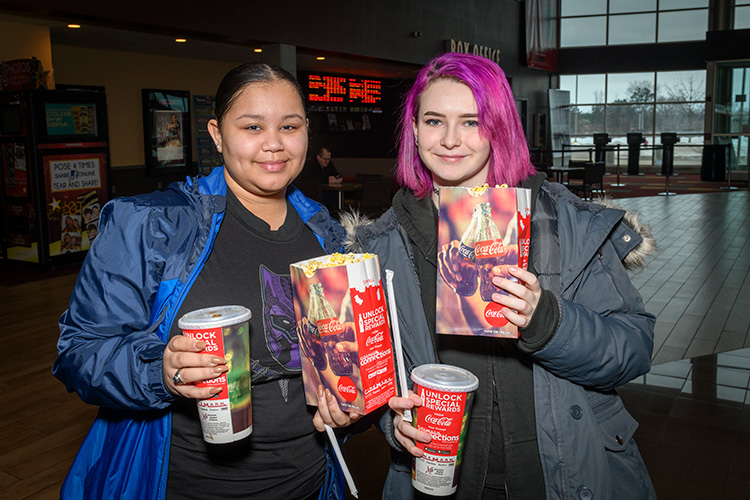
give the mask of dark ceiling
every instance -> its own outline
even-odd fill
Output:
[[[260,60],[260,54],[255,53],[254,49],[259,48],[265,43],[261,41],[245,41],[241,43],[231,43],[222,41],[204,40],[187,37],[187,43],[176,43],[173,36],[129,30],[98,25],[84,25],[79,29],[69,29],[65,21],[47,18],[25,17],[0,12],[0,21],[24,23],[49,27],[52,45],[63,45],[179,57],[241,63],[249,61]],[[323,52],[297,46],[296,53],[297,70],[305,72],[314,71],[329,73],[341,73],[384,78],[413,78],[420,67],[411,64],[354,56],[342,53]],[[325,60],[316,60],[320,56],[324,56]]]

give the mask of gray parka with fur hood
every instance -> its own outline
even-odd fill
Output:
[[[480,499],[486,472],[495,461],[489,452],[493,397],[499,401],[508,499],[645,500],[656,498],[650,478],[632,437],[637,427],[614,389],[649,371],[655,318],[645,311],[641,297],[633,286],[626,269],[644,265],[644,258],[656,249],[647,227],[639,223],[635,214],[578,199],[559,184],[546,182],[541,175],[526,180],[522,186],[533,188],[531,264],[544,289],[553,293],[558,308],[557,321],[542,343],[528,344],[525,340],[481,339],[485,344],[474,348],[442,350],[438,362],[437,345],[441,344],[426,322],[419,279],[429,279],[406,228],[435,226],[434,219],[401,221],[406,218],[401,202],[412,193],[399,192],[394,199],[394,206],[375,223],[354,215],[341,219],[349,235],[348,249],[378,254],[385,284],[385,269],[393,270],[399,324],[408,372],[423,363],[448,362],[465,366],[481,379],[470,420],[457,499]],[[393,437],[392,414],[385,413],[379,424],[391,446],[393,459],[383,493],[383,499],[403,500],[413,498],[410,469],[411,459]],[[507,371],[503,361],[509,348],[517,352],[510,356],[526,359]],[[439,336],[460,342],[467,337]]]

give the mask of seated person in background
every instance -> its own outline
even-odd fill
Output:
[[[309,180],[320,180],[321,183],[335,184],[339,184],[343,182],[343,178],[336,169],[331,158],[331,152],[324,147],[319,150],[314,158],[310,158],[305,164],[299,178]]]

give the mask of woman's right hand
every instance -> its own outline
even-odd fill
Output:
[[[224,358],[206,353],[199,353],[206,348],[206,343],[180,335],[175,335],[169,341],[164,351],[163,360],[163,377],[165,385],[170,392],[175,395],[195,399],[207,399],[219,393],[222,389],[215,387],[206,387],[200,388],[195,386],[194,382],[213,379],[228,371],[228,367]],[[174,383],[174,377],[179,369],[179,383]]]
[[[421,398],[417,396],[414,392],[410,390],[407,397],[394,397],[389,400],[389,406],[396,414],[393,420],[395,437],[400,444],[412,455],[416,457],[421,457],[425,452],[416,446],[416,441],[427,445],[431,440],[431,435],[425,431],[420,431],[409,422],[405,421],[403,417],[404,410],[411,409],[422,405]]]

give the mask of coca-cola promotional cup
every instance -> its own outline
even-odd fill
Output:
[[[290,266],[297,331],[300,341],[303,380],[307,405],[317,405],[319,385],[329,390],[343,411],[360,414],[366,414],[385,404],[396,392],[393,352],[389,331],[385,296],[380,280],[380,268],[377,256],[370,254],[333,254],[296,263]]]
[[[422,405],[414,409],[413,426],[422,431],[429,433],[432,437],[430,444],[417,443],[418,447],[424,451],[424,456],[414,458],[412,472],[412,486],[420,492],[436,496],[447,496],[453,494],[457,489],[461,465],[464,439],[468,426],[468,419],[474,392],[478,386],[478,378],[467,370],[450,365],[438,364],[427,364],[416,367],[411,374],[411,378],[414,383],[413,391],[422,399]]]
[[[230,443],[247,437],[252,431],[251,380],[249,342],[249,321],[252,312],[243,306],[230,305],[200,309],[187,313],[179,319],[178,326],[186,337],[206,342],[205,353],[225,358],[230,370],[215,378],[194,383],[198,387],[218,387],[222,389],[217,395],[197,402],[204,440],[210,443]]]

